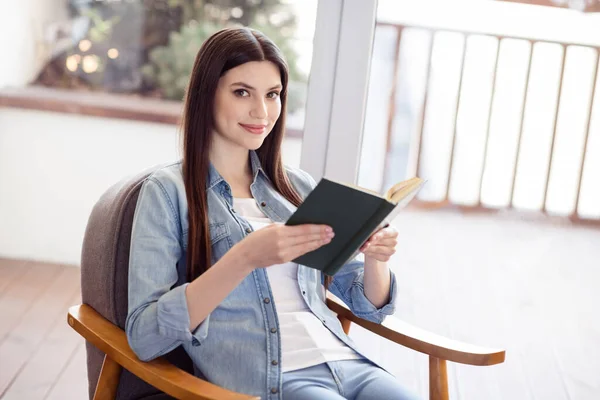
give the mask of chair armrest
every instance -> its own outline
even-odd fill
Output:
[[[129,345],[124,331],[110,322],[88,305],[83,304],[69,308],[68,314],[68,323],[73,329],[103,352],[110,358],[146,382],[173,397],[187,399],[203,399],[207,400],[218,399],[241,400],[257,399],[259,398],[233,392],[200,379],[182,370],[160,357],[148,362],[139,360]]]
[[[347,306],[328,292],[327,297],[327,304],[330,309],[338,314],[338,316],[347,319],[380,336],[404,346],[439,359],[465,364],[481,366],[487,366],[502,363],[505,359],[505,350],[491,349],[477,346],[449,339],[410,325],[393,316],[388,316],[381,325],[364,320],[354,315]]]

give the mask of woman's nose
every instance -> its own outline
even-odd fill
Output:
[[[253,107],[251,111],[251,116],[254,118],[260,119],[264,119],[268,116],[268,112],[266,103],[264,100],[260,99],[256,101],[255,100]]]

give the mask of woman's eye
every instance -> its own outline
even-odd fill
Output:
[[[247,91],[243,89],[239,89],[234,91],[234,93],[238,96],[243,97],[247,97],[249,95],[248,91]]]
[[[277,92],[270,92],[267,96],[268,98],[275,99],[275,98],[279,97],[279,93]]]

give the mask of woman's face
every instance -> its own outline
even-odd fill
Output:
[[[276,65],[268,61],[248,62],[229,70],[220,78],[215,97],[215,132],[217,141],[225,141],[242,148],[250,150],[258,149],[272,129],[280,115],[281,107],[280,94],[282,87],[279,69]]]

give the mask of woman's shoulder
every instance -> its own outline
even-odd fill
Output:
[[[147,180],[153,181],[164,186],[176,186],[183,183],[182,166],[182,160],[164,164],[158,166],[151,172],[147,178]]]
[[[158,190],[162,191],[172,202],[176,202],[182,192],[185,194],[185,189],[182,172],[182,162],[180,161],[163,164],[155,167],[148,176],[143,186],[154,186]]]
[[[308,195],[312,191],[316,185],[315,179],[307,172],[299,168],[285,165],[285,169],[289,179],[301,196],[304,197]]]

